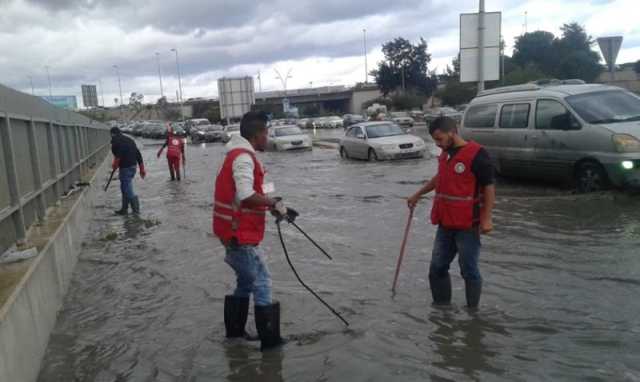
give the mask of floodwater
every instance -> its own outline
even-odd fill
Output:
[[[299,285],[284,258],[274,225],[270,221],[264,245],[273,278],[274,297],[282,302],[282,334],[290,341],[280,350],[260,353],[257,343],[224,340],[223,296],[232,290],[235,278],[223,259],[223,248],[211,234],[213,180],[224,153],[220,144],[189,146],[186,181],[170,183],[165,161],[154,159],[158,146],[148,145],[143,150],[149,175],[145,181],[135,180],[143,211],[141,218],[113,216],[119,201],[117,181],[94,208],[95,215],[41,369],[39,381],[351,381],[536,381],[563,380],[640,381],[640,197],[616,192],[578,196],[565,189],[514,182],[499,182],[494,234],[484,238],[480,267],[485,281],[480,310],[472,313],[464,307],[464,289],[457,262],[452,263],[453,305],[447,308],[431,307],[427,271],[435,229],[426,221],[430,200],[423,201],[414,218],[397,294],[392,296],[390,290],[407,214],[404,199],[435,171],[436,159],[375,163],[340,160],[335,150],[319,149],[302,153],[267,153],[261,156],[279,195],[302,214],[297,222],[335,258],[329,261],[291,226],[283,226],[290,255],[302,278],[350,322],[349,329]],[[255,331],[252,316],[248,327]]]

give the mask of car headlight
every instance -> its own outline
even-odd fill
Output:
[[[396,149],[397,145],[393,144],[385,144],[380,147],[384,150],[392,150]]]
[[[617,151],[621,153],[633,153],[640,152],[640,141],[635,137],[631,135],[625,134],[617,134],[613,136],[613,141]]]
[[[419,148],[425,146],[425,145],[424,141],[420,140],[414,143],[414,146]]]

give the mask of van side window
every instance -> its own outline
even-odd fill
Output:
[[[530,104],[526,104],[508,104],[503,106],[501,111],[500,124],[500,128],[505,129],[526,129],[528,125],[530,109]]]
[[[576,130],[580,128],[580,126],[564,105],[557,101],[545,99],[537,101],[536,114],[536,129],[543,130]]]
[[[467,111],[465,115],[464,126],[468,128],[494,128],[495,124],[496,115],[497,109],[497,105],[479,105],[470,107]]]

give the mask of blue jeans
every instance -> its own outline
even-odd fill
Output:
[[[119,171],[120,187],[122,194],[122,196],[130,201],[134,199],[136,196],[133,189],[133,180],[136,174],[136,166],[131,166],[133,167],[122,168],[121,167]]]
[[[263,252],[258,246],[239,246],[231,245],[226,247],[226,253],[225,262],[235,271],[237,279],[237,285],[233,295],[237,297],[249,297],[253,292],[254,302],[255,306],[266,306],[272,304],[271,287],[272,285],[270,272],[263,258]]]
[[[440,278],[448,275],[450,265],[457,253],[462,277],[468,281],[482,281],[478,266],[478,262],[481,246],[479,229],[475,228],[468,230],[452,230],[439,226],[437,232],[429,270],[429,274]]]

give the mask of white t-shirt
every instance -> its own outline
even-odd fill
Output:
[[[242,153],[235,158],[232,165],[233,176],[236,187],[236,204],[252,196],[255,192],[253,185],[254,185],[254,163],[252,157],[246,153]],[[226,146],[227,152],[232,151],[230,150],[241,148],[255,154],[255,150],[246,139],[239,135],[234,135]]]

